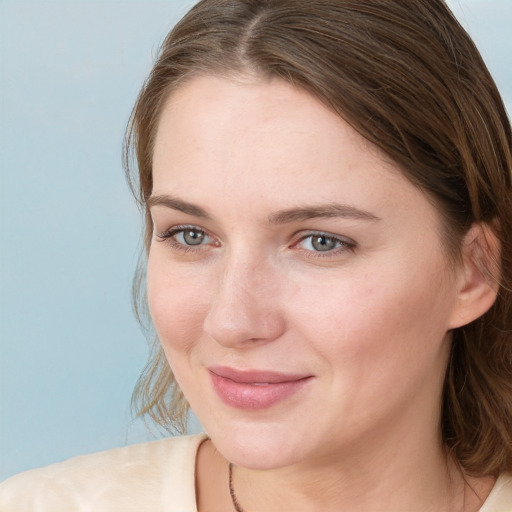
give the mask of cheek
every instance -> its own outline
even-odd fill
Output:
[[[151,317],[159,339],[165,351],[174,350],[187,353],[193,347],[194,343],[201,335],[204,317],[207,310],[207,303],[204,296],[208,288],[202,277],[196,272],[188,272],[169,264],[159,254],[151,254],[148,261],[147,284],[148,301]]]
[[[293,308],[301,313],[296,319],[301,328],[303,336],[311,342],[324,358],[338,365],[349,366],[351,371],[368,372],[379,372],[405,364],[413,365],[415,361],[435,358],[446,334],[450,311],[453,306],[453,294],[446,284],[447,276],[435,271],[425,272],[419,277],[417,270],[409,272],[404,266],[384,270],[384,265],[378,265],[373,272],[368,272],[358,277],[358,273],[341,280],[342,285],[316,287],[312,282],[308,293],[299,293],[294,299],[302,303]]]
[[[340,430],[354,428],[391,418],[400,411],[406,410],[412,402],[425,403],[436,398],[444,376],[449,346],[445,341],[447,311],[451,298],[442,281],[431,276],[427,279],[402,280],[376,270],[370,277],[345,279],[342,287],[327,286],[322,290],[316,289],[314,296],[323,296],[323,300],[309,300],[305,294],[301,299],[303,305],[294,309],[303,313],[296,317],[295,325],[300,327],[299,339],[305,340],[308,345],[305,349],[315,351],[311,360],[319,362],[319,374],[326,377],[325,407],[336,407],[344,412],[337,419]]]

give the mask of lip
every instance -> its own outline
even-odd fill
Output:
[[[285,400],[300,391],[312,379],[313,375],[303,374],[289,374],[264,370],[239,370],[227,367],[218,367],[208,367],[213,388],[223,402],[230,406],[241,409],[254,410],[265,409]]]

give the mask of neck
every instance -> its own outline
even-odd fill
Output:
[[[464,503],[464,480],[458,467],[448,459],[437,432],[397,431],[395,423],[392,436],[376,436],[371,434],[349,449],[337,450],[333,447],[332,454],[295,465],[264,471],[235,467],[233,473],[233,485],[238,501],[245,512],[293,510],[297,512],[322,511],[326,512],[363,511],[382,512],[391,510],[400,511],[437,512],[466,510]]]

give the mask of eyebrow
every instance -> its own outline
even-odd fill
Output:
[[[359,220],[374,221],[380,221],[381,219],[372,213],[347,204],[331,203],[323,205],[317,205],[288,209],[277,212],[268,217],[269,224],[281,224],[318,218],[347,218]]]
[[[382,220],[372,213],[355,207],[351,205],[335,203],[329,203],[327,204],[315,205],[281,210],[267,217],[268,224],[283,224],[317,218],[348,218],[357,220],[376,221]],[[169,195],[156,195],[149,198],[147,204],[148,210],[155,206],[162,206],[182,212],[199,218],[210,219],[212,218],[205,209],[192,203],[177,198]]]
[[[207,219],[211,219],[211,217],[206,210],[192,203],[167,195],[157,195],[155,196],[150,196],[147,202],[147,208],[150,209],[155,206],[163,206],[172,209],[197,217]]]

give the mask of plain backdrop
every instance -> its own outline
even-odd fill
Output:
[[[131,422],[129,403],[132,389],[147,357],[147,345],[132,314],[130,292],[132,275],[140,246],[140,219],[126,185],[121,164],[121,146],[125,126],[138,90],[166,33],[194,2],[182,0],[43,1],[0,0],[0,415],[0,480],[21,470],[44,465],[76,455],[153,439],[140,421]],[[512,104],[512,2],[508,0],[454,0],[449,3],[474,38],[499,85],[510,112]],[[191,429],[197,431],[201,427],[193,419]]]

